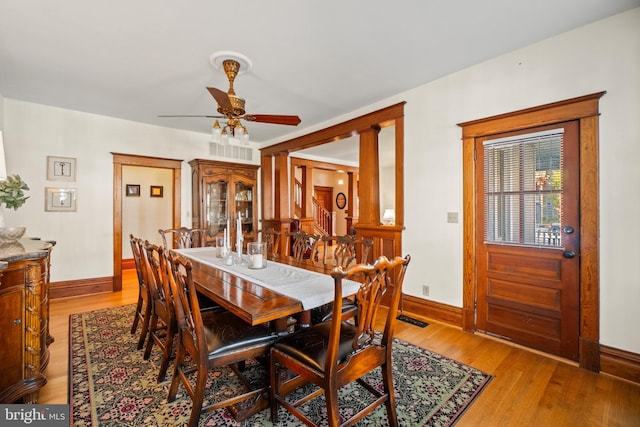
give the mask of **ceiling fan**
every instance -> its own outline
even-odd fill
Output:
[[[214,87],[207,87],[207,89],[214,98],[218,104],[217,112],[221,115],[162,115],[158,117],[202,117],[227,120],[222,129],[217,119],[212,128],[214,139],[229,136],[240,136],[236,133],[241,132],[244,138],[248,140],[248,132],[241,120],[253,122],[297,126],[301,121],[300,116],[288,115],[247,114],[245,110],[245,100],[236,95],[233,85],[236,77],[241,72],[241,64],[246,67],[250,62],[247,58],[239,54],[232,54],[229,52],[220,52],[222,53],[212,55],[211,62],[221,63],[229,82],[229,90],[226,92]],[[226,55],[222,58],[221,54]]]

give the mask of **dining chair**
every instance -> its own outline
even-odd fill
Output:
[[[253,358],[268,356],[270,348],[277,338],[267,325],[252,326],[228,311],[199,311],[192,274],[191,262],[173,251],[169,251],[168,260],[170,273],[169,282],[174,294],[174,303],[178,327],[178,339],[175,366],[169,391],[168,402],[175,400],[178,388],[182,384],[193,403],[188,426],[197,426],[201,413],[234,405],[252,399],[256,400],[253,407],[235,415],[236,420],[243,419],[267,407],[269,400],[266,396],[269,384],[251,389],[249,383],[237,365]],[[205,389],[209,371],[225,366],[229,366],[247,388],[236,395],[204,405]],[[193,373],[197,374],[195,380],[189,381]]]
[[[162,237],[163,246],[165,250],[173,248],[180,248],[180,249],[196,247],[202,247],[206,246],[206,242],[207,230],[195,228],[190,229],[186,227],[179,227],[181,228],[174,229],[158,230]]]
[[[373,245],[373,239],[358,239],[352,235],[344,235],[340,236],[322,236],[323,247],[323,261],[325,265],[333,265],[345,268],[355,264],[367,263],[369,258],[369,254]],[[324,322],[329,320],[333,314],[333,303],[328,303],[311,310],[311,320],[312,324]],[[357,311],[357,306],[353,298],[349,297],[343,297],[341,317],[345,320],[356,317]]]
[[[142,349],[148,334],[152,305],[149,288],[146,282],[144,266],[141,258],[142,246],[142,240],[130,233],[130,243],[134,260],[137,275],[138,287],[138,296],[133,323],[131,329],[131,334],[135,334],[139,324],[141,324],[141,329],[137,347],[138,350]]]
[[[359,239],[352,235],[348,234],[347,235],[331,236],[322,236],[323,251],[323,255],[322,259],[325,264],[329,264],[346,268],[354,264],[364,263],[368,262],[370,252],[373,246],[373,240],[362,238]]]
[[[280,250],[280,240],[282,233],[278,231],[271,227],[264,230],[259,230],[258,233],[261,233],[261,239],[263,243],[267,245],[267,256],[274,259],[278,257]]]
[[[372,264],[358,264],[347,269],[337,267],[333,270],[335,302],[333,308],[336,314],[341,312],[343,280],[355,280],[361,283],[357,294],[359,322],[355,323],[345,322],[337,314],[329,321],[311,326],[283,338],[271,347],[271,383],[271,417],[273,424],[277,423],[279,406],[283,407],[307,425],[317,425],[300,410],[300,406],[324,393],[327,410],[327,422],[329,426],[351,425],[360,420],[384,402],[389,425],[397,427],[392,372],[392,346],[397,312],[405,273],[411,258],[407,255],[389,260],[383,255]],[[368,400],[366,406],[341,423],[339,407],[338,390],[355,380],[374,397]],[[308,383],[316,384],[318,388],[295,400],[286,397],[293,391]],[[363,377],[380,366],[382,387],[367,382]],[[375,332],[376,314],[385,316],[383,333]],[[387,312],[377,313],[381,302],[387,293],[391,293]],[[286,375],[288,369],[294,376]]]
[[[151,315],[149,325],[149,336],[143,357],[146,361],[149,357],[155,343],[162,350],[162,357],[156,382],[162,382],[165,378],[169,363],[173,353],[173,343],[177,330],[177,324],[170,286],[167,280],[168,276],[167,265],[163,260],[164,256],[164,249],[157,245],[145,241],[143,245],[143,254],[142,258],[146,269],[146,280],[149,286],[152,304]]]
[[[295,232],[286,232],[287,242],[287,255],[297,261],[303,261],[305,260],[316,261],[318,257],[318,250],[317,248],[321,238],[319,235],[309,234],[303,231],[299,231]]]
[[[197,247],[205,247],[206,245],[207,230],[195,228],[190,229],[185,227],[181,227],[177,229],[158,230],[162,238],[164,251],[167,251],[173,248],[168,244],[172,241],[175,248],[182,249]],[[221,307],[214,301],[198,292],[198,297],[200,301],[200,305],[201,309],[220,309]]]

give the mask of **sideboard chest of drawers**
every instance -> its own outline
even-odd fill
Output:
[[[34,239],[26,238],[9,242],[0,241],[0,403],[37,403],[39,389],[47,383],[43,372],[49,361],[49,346],[54,340],[49,334],[49,281],[50,253],[55,243]]]

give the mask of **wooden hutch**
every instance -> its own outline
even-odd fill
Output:
[[[49,273],[50,253],[55,243],[25,238],[14,241],[0,241],[0,331],[0,358],[2,365],[0,372],[0,403],[37,403],[39,389],[46,384],[46,377],[42,374],[49,361],[49,346],[54,340],[49,334]]]

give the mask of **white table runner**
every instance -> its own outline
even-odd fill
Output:
[[[286,296],[300,301],[305,311],[333,301],[334,297],[334,279],[329,275],[268,260],[266,268],[260,269],[251,269],[246,265],[225,265],[222,258],[216,258],[216,248],[205,247],[201,248],[177,249],[174,251],[186,257],[245,279]],[[355,294],[360,286],[358,282],[343,279],[343,296],[349,296]]]

